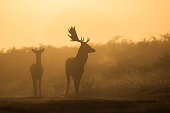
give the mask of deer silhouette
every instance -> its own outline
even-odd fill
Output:
[[[71,38],[71,41],[76,41],[81,43],[81,45],[79,49],[76,57],[68,58],[65,63],[65,68],[67,80],[67,84],[66,95],[67,96],[70,83],[70,77],[71,75],[74,81],[75,91],[76,97],[79,97],[79,86],[82,75],[84,71],[84,65],[86,64],[88,57],[88,53],[92,53],[95,52],[95,49],[94,49],[90,46],[87,44],[90,40],[89,37],[84,43],[84,38],[81,38],[81,40],[79,40],[77,35],[75,27],[72,27],[68,29],[68,31],[70,34],[71,35],[67,35]]]
[[[36,63],[31,65],[30,70],[32,76],[33,84],[34,92],[34,96],[37,96],[37,90],[38,80],[39,82],[39,93],[41,96],[41,83],[43,72],[43,68],[41,62],[41,55],[44,50],[45,49],[41,47],[38,51],[36,48],[31,50],[35,53],[36,57]]]

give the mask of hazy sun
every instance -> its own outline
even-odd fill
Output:
[[[165,33],[170,32],[170,18],[169,14],[170,10],[170,0],[160,0],[162,1],[154,0],[118,0],[80,0],[29,0],[19,0],[15,1],[7,0],[0,0],[0,36],[1,40],[0,44],[0,48],[8,48],[14,46],[20,47],[23,46],[31,46],[36,45],[40,43],[53,45],[56,46],[61,46],[70,44],[69,40],[67,36],[67,28],[73,25],[77,27],[78,35],[86,37],[90,37],[93,43],[104,43],[111,39],[115,36],[120,35],[126,38],[130,38],[136,40],[153,35],[157,34],[161,34]]]

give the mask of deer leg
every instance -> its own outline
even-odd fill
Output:
[[[74,80],[75,89],[75,93],[77,98],[79,97],[78,84],[78,80]]]
[[[40,78],[39,83],[39,85],[40,95],[41,97],[41,83],[42,83]]]
[[[37,80],[33,80],[34,93],[34,96],[37,96]]]
[[[67,87],[65,96],[67,96],[70,83],[70,76],[67,75]]]
[[[78,96],[79,98],[79,91],[80,79],[76,82],[79,82],[77,84],[77,88]]]

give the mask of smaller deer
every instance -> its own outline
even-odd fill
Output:
[[[67,84],[66,95],[67,97],[70,81],[70,77],[71,75],[74,80],[74,83],[76,96],[79,97],[79,86],[82,75],[84,71],[84,65],[86,64],[88,57],[88,53],[92,53],[95,52],[95,48],[94,50],[90,45],[86,44],[91,40],[89,39],[88,38],[86,42],[84,42],[84,38],[81,38],[81,40],[79,40],[76,32],[75,27],[72,27],[68,30],[71,35],[67,35],[73,40],[71,41],[76,41],[81,43],[81,45],[79,49],[76,57],[73,57],[66,60],[65,64],[65,68],[67,80]]]
[[[34,91],[34,96],[37,96],[37,90],[38,80],[39,82],[39,93],[41,96],[41,83],[43,72],[43,68],[41,62],[41,55],[44,50],[45,49],[41,47],[38,51],[36,48],[31,50],[35,53],[36,57],[36,63],[31,65],[30,70],[32,76]]]

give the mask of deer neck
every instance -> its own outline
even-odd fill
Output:
[[[86,64],[88,57],[88,53],[85,52],[80,49],[82,48],[79,48],[76,58],[78,63],[80,66],[84,66]]]
[[[37,56],[36,54],[36,63],[37,65],[41,65],[41,56]]]

